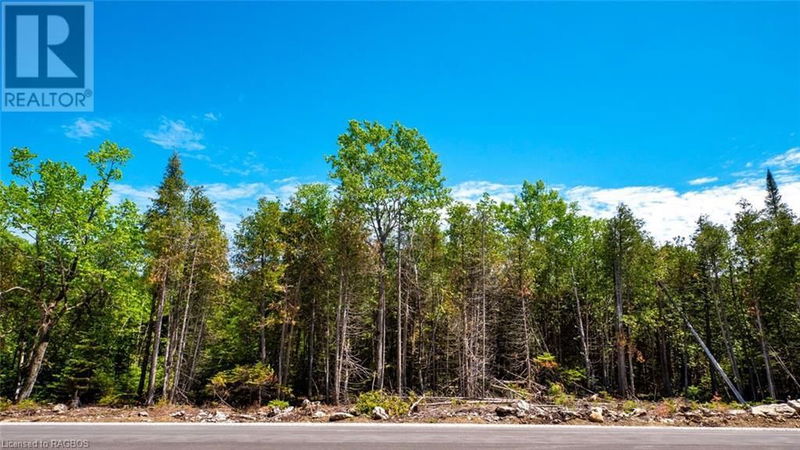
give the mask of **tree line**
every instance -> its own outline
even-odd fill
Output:
[[[621,203],[611,219],[590,218],[542,181],[524,183],[511,202],[497,202],[485,193],[476,204],[455,203],[446,187],[437,156],[417,129],[352,121],[338,140],[338,151],[327,158],[334,187],[323,183],[302,184],[287,203],[263,197],[228,235],[203,187],[187,184],[178,154],[171,155],[161,183],[146,211],[139,211],[131,201],[112,202],[110,194],[132,152],[108,141],[86,156],[96,173],[88,175],[63,162],[41,161],[27,148],[12,148],[11,180],[0,186],[0,395],[19,402],[28,398],[102,404],[220,402],[245,404],[304,397],[345,404],[357,393],[376,390],[476,398],[507,395],[538,395],[555,386],[577,395],[606,392],[625,397],[662,397],[774,399],[800,395],[800,223],[782,200],[773,175],[767,171],[764,205],[751,205],[742,199],[730,228],[699,216],[693,236],[658,244],[631,210]]]

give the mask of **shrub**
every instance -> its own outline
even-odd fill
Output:
[[[3,397],[0,397],[0,412],[3,412],[9,409],[13,404],[13,402]]]
[[[413,402],[413,396],[406,399],[402,397],[388,394],[383,391],[369,391],[359,395],[355,404],[355,409],[362,414],[370,414],[375,406],[379,406],[386,410],[391,416],[404,415],[408,413]]]
[[[274,397],[278,391],[277,379],[273,370],[269,365],[258,363],[253,365],[237,366],[232,369],[220,372],[213,376],[207,388],[218,398],[225,403],[242,406],[256,403],[261,404],[264,398]]]
[[[548,395],[552,400],[554,404],[561,406],[569,406],[573,404],[575,400],[574,396],[567,394],[564,387],[561,383],[550,383],[548,390]]]
[[[580,369],[562,369],[560,375],[563,382],[569,385],[574,385],[585,379],[586,379],[585,371]]]
[[[549,353],[545,353],[534,358],[534,363],[540,368],[545,369],[556,370],[559,366],[556,361],[555,356]]]
[[[118,393],[111,392],[103,395],[98,401],[98,406],[118,407],[128,405],[134,405],[137,401],[136,397],[132,394]]]
[[[701,390],[699,386],[697,386],[691,385],[693,386],[688,386],[686,389],[686,394],[687,398],[694,400],[698,400],[701,394]]]
[[[289,407],[289,403],[285,400],[273,399],[268,404],[268,406],[274,408],[285,409]]]
[[[603,401],[608,401],[606,402],[613,400],[613,396],[606,391],[602,390],[598,392],[598,398]]]
[[[40,408],[39,404],[35,401],[31,399],[24,399],[16,404],[16,409],[19,411],[30,411]]]
[[[632,411],[637,407],[637,403],[633,400],[626,400],[623,404],[622,409],[623,407],[623,411],[627,412],[631,412]]]

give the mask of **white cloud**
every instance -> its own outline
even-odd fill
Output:
[[[743,198],[757,207],[762,207],[765,195],[764,180],[760,178],[751,178],[724,185],[681,193],[672,188],[651,186],[639,186],[611,189],[581,186],[570,189],[565,192],[565,197],[572,201],[577,201],[582,211],[590,216],[607,218],[612,216],[618,203],[626,203],[636,216],[644,220],[646,228],[658,241],[668,241],[677,236],[688,237],[693,233],[697,219],[705,213],[710,219],[729,227],[732,223],[738,208],[737,202]],[[783,198],[793,210],[800,210],[800,180],[789,177],[778,180]]]
[[[203,115],[204,119],[208,120],[209,121],[213,121],[215,122],[219,120],[221,116],[212,112],[208,112]]]
[[[151,200],[155,197],[156,187],[148,186],[135,187],[127,184],[115,183],[111,185],[112,190],[111,199],[110,199],[112,203],[118,203],[125,199],[131,200],[136,204],[140,211],[145,211],[150,205]]]
[[[451,188],[453,197],[456,201],[470,204],[474,204],[478,202],[483,194],[486,193],[494,200],[500,202],[502,201],[509,202],[513,201],[514,195],[520,190],[520,185],[505,184],[495,183],[487,181],[467,181],[456,185]]]
[[[209,156],[203,153],[181,152],[179,154],[181,158],[195,159],[196,160],[208,162],[212,160],[213,159]]]
[[[147,131],[143,136],[157,145],[170,150],[184,150],[188,151],[205,149],[207,147],[201,142],[204,134],[194,131],[188,127],[184,121],[180,120],[171,120],[163,117],[159,126],[158,131]]]
[[[235,185],[231,185],[226,183],[212,183],[203,185],[206,193],[211,200],[216,201],[231,201],[254,198],[258,198],[267,195],[271,195],[275,193],[264,183],[240,183]]]
[[[773,168],[786,169],[800,165],[800,147],[794,147],[781,154],[775,156],[764,162],[761,166],[765,168]]]
[[[286,204],[291,196],[297,189],[298,183],[284,184],[274,187],[265,183],[255,182],[253,183],[240,183],[236,184],[218,183],[207,184],[203,186],[207,196],[216,204],[218,214],[227,232],[232,234],[243,217],[256,206],[258,199],[263,198],[276,199],[280,200],[282,204]]]
[[[715,182],[719,180],[718,177],[701,177],[699,178],[693,179],[688,181],[688,184],[695,186],[696,185],[702,185],[711,183]]]
[[[72,139],[77,139],[79,140],[84,138],[95,137],[98,133],[98,131],[108,131],[111,127],[111,123],[105,120],[97,119],[99,120],[87,120],[83,118],[78,118],[75,122],[69,125],[63,125],[62,127],[65,131],[65,136]]]
[[[215,203],[217,212],[226,231],[230,235],[232,235],[241,219],[256,205],[258,199],[264,197],[274,198],[276,195],[273,189],[265,183],[240,183],[236,184],[218,183],[212,183],[203,185],[206,195]]]
[[[700,187],[705,184],[717,181],[716,177],[700,178],[689,183],[698,188],[682,192],[670,187],[658,186],[631,186],[619,188],[606,188],[594,186],[579,186],[559,189],[567,200],[577,202],[582,213],[599,218],[609,218],[613,215],[618,204],[625,203],[630,207],[634,214],[645,222],[645,227],[658,241],[665,242],[677,236],[689,237],[694,231],[697,219],[705,213],[714,221],[730,227],[738,209],[738,201],[745,199],[756,207],[762,207],[765,196],[765,172],[753,169],[737,173],[738,180],[724,185]],[[784,168],[775,172],[782,198],[794,211],[800,211],[800,175],[792,171],[792,166],[800,166],[800,148],[793,148],[766,161],[761,167],[769,165]],[[452,187],[453,196],[456,200],[474,204],[485,191],[497,201],[511,201],[521,186],[495,183],[487,181],[467,181]]]

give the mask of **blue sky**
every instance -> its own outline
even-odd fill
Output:
[[[768,165],[778,172],[786,200],[800,210],[800,3],[350,3],[96,2],[95,7],[95,111],[91,113],[3,113],[0,118],[1,178],[8,179],[7,159],[12,146],[27,146],[44,157],[69,161],[84,167],[81,156],[107,138],[131,148],[136,155],[116,193],[144,203],[160,179],[166,158],[173,149],[183,154],[189,182],[206,185],[229,227],[262,195],[288,196],[299,182],[326,181],[328,169],[322,156],[336,151],[336,138],[350,118],[400,122],[420,130],[440,155],[448,182],[458,199],[469,201],[485,190],[506,200],[524,179],[544,179],[591,214],[604,217],[620,200],[628,202],[660,240],[691,232],[692,223],[702,211],[725,223],[742,196],[760,203],[763,172]]]

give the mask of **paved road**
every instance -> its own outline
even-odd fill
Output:
[[[800,429],[633,427],[490,425],[364,424],[161,424],[13,423],[0,423],[0,448],[80,448],[101,449],[169,449],[180,450],[234,448],[239,449],[263,448],[390,449],[413,448],[590,448],[595,449],[691,447],[704,448],[800,448]],[[39,447],[30,447],[37,442]]]

